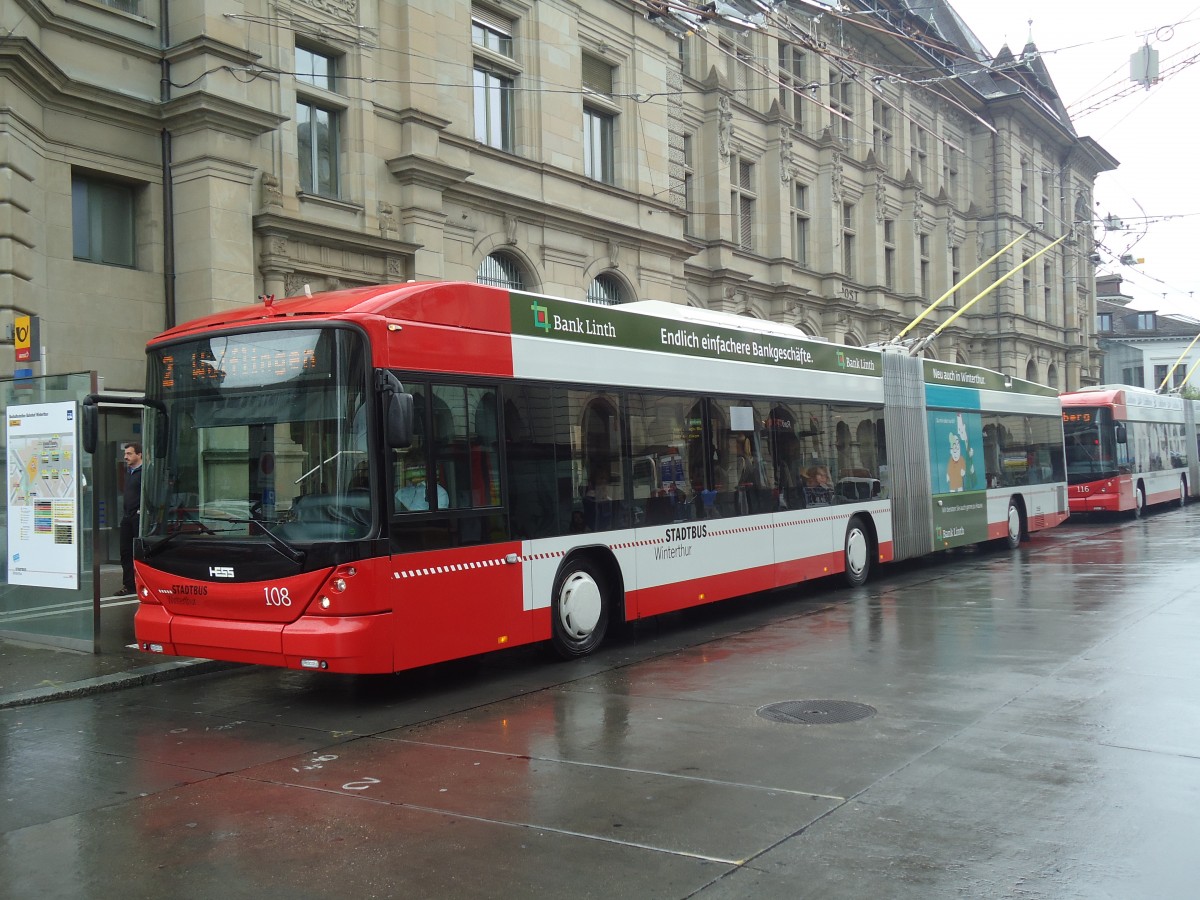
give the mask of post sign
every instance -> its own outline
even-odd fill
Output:
[[[36,316],[23,315],[14,317],[14,333],[15,361],[20,362],[31,362],[40,361],[40,319]]]

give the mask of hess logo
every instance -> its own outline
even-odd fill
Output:
[[[234,571],[233,567],[225,566],[211,566],[209,569],[209,576],[215,578],[234,578]]]

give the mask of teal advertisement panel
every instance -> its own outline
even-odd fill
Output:
[[[931,453],[932,516],[936,546],[943,548],[972,544],[986,539],[988,532],[985,486],[981,468],[983,439],[981,416],[976,413],[933,410],[927,413],[928,434]]]

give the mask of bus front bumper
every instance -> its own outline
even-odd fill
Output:
[[[394,624],[391,612],[349,617],[303,616],[291,623],[242,622],[175,615],[159,604],[142,603],[135,614],[135,634],[139,648],[146,652],[317,671],[353,674],[393,673]]]

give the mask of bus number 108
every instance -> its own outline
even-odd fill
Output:
[[[265,602],[268,607],[286,607],[290,606],[292,602],[290,597],[288,588],[271,587],[269,588],[264,587],[263,590]]]

